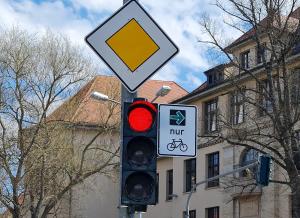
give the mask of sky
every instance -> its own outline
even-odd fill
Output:
[[[223,21],[226,17],[217,7],[213,5],[213,0],[139,0],[139,2],[161,27],[180,49],[180,53],[176,56],[152,77],[153,79],[170,80],[176,82],[188,91],[191,91],[203,83],[207,79],[202,72],[224,61],[224,59],[213,53],[207,44],[199,43],[198,40],[206,40],[207,36],[203,31],[199,23],[200,18],[204,13],[208,14],[222,25]],[[12,26],[18,26],[32,33],[42,33],[50,29],[54,32],[64,34],[77,46],[82,46],[87,55],[91,56],[94,61],[99,67],[99,74],[113,74],[87,45],[84,40],[85,36],[87,35],[117,10],[122,6],[122,0],[0,0],[0,28],[8,28]],[[230,39],[237,38],[241,33],[228,29],[224,26],[223,37]]]

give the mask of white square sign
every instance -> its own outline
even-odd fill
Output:
[[[196,156],[197,118],[197,107],[195,106],[185,105],[159,104],[158,133],[158,156],[187,156],[192,157]]]
[[[179,50],[177,47],[145,10],[137,1],[132,0],[121,8],[91,33],[85,39],[88,44],[110,68],[119,78],[129,91],[133,92],[174,56]]]

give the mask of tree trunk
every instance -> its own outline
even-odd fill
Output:
[[[35,212],[31,212],[31,218],[38,218],[38,217],[37,213],[38,214],[35,210]]]
[[[295,182],[292,186],[292,218],[300,218],[300,181],[298,178],[297,182]]]
[[[21,218],[20,211],[21,210],[17,207],[15,208],[14,209],[12,215],[13,218]]]
[[[286,162],[287,166],[287,170],[289,177],[290,181],[291,195],[291,199],[292,203],[291,207],[292,213],[292,218],[300,218],[300,169],[297,168],[297,166],[295,166],[291,160],[287,159]]]
[[[49,213],[55,206],[56,202],[55,201],[51,201],[50,203],[46,205],[40,217],[41,218],[47,218],[47,217]]]

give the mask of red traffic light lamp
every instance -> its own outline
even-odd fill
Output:
[[[129,106],[127,117],[128,115],[128,122],[131,129],[136,132],[144,132],[150,129],[152,126],[156,118],[157,110],[155,106],[153,104],[146,101],[139,100],[134,102]]]

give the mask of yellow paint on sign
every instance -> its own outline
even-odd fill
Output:
[[[148,59],[159,49],[159,47],[137,22],[135,19],[132,19],[113,35],[109,38],[106,42],[110,47],[122,61],[126,64],[129,69],[133,72]]]

